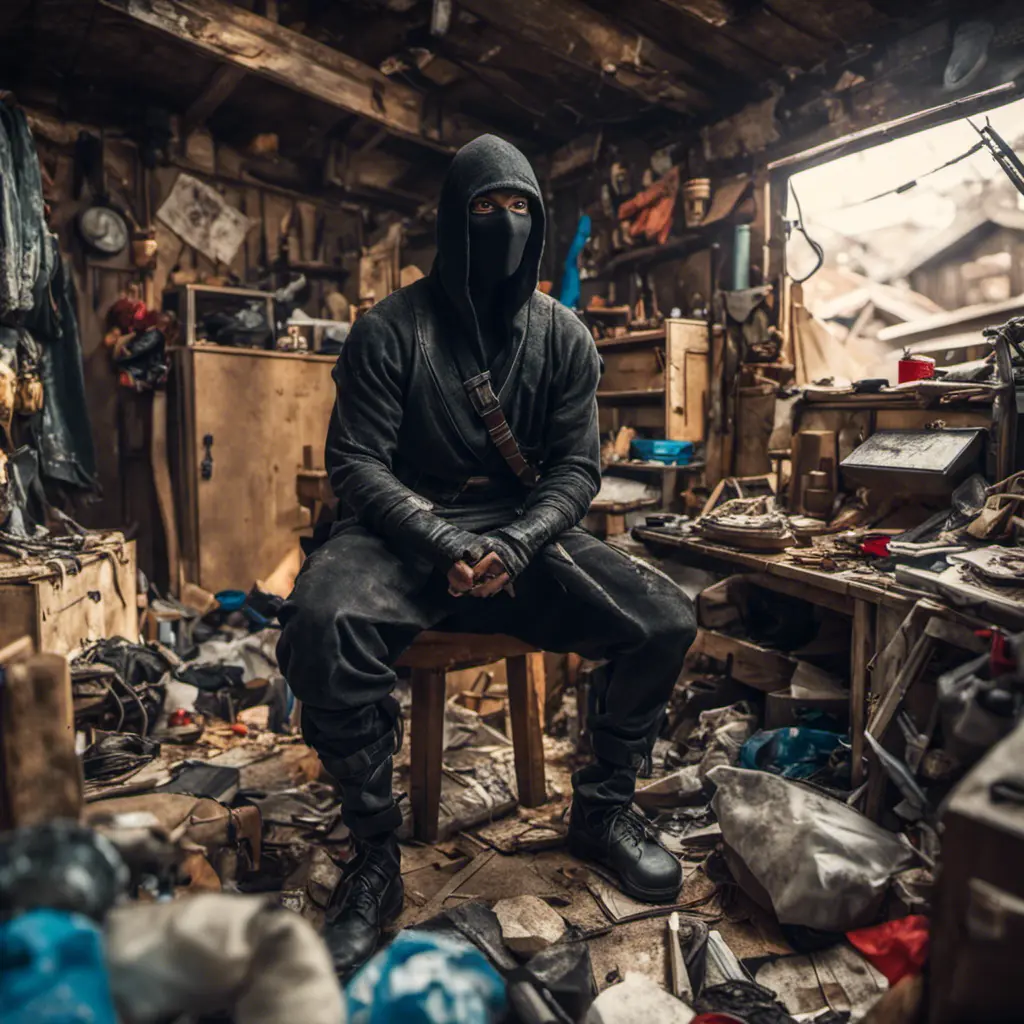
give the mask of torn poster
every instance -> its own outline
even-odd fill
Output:
[[[216,190],[188,174],[183,173],[178,176],[169,195],[157,212],[157,217],[189,245],[215,261],[226,264],[233,260],[250,226],[250,220],[243,213],[229,205]]]

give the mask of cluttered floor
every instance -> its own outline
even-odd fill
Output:
[[[540,807],[518,807],[507,691],[487,668],[445,705],[442,791],[437,843],[414,840],[408,799],[401,836],[405,908],[388,943],[346,987],[350,1020],[916,1021],[924,991],[936,863],[942,857],[937,800],[1012,726],[995,685],[981,680],[1017,672],[1012,646],[969,635],[974,652],[964,673],[965,658],[940,649],[949,636],[908,622],[893,640],[921,676],[922,636],[940,675],[939,693],[947,693],[940,721],[912,730],[921,699],[900,711],[910,743],[905,761],[872,744],[892,781],[874,775],[855,786],[851,774],[847,697],[829,690],[838,650],[836,613],[821,606],[803,615],[799,599],[760,589],[749,572],[739,577],[700,571],[625,536],[616,542],[662,567],[696,598],[702,628],[634,798],[649,826],[684,865],[684,886],[672,905],[650,906],[625,897],[600,870],[572,858],[564,847],[572,771],[589,760],[586,706],[595,675],[605,669],[583,661],[548,694],[544,737],[547,799]],[[122,1021],[201,1020],[225,1013],[237,1021],[338,1021],[345,1010],[317,928],[353,846],[330,780],[298,734],[297,711],[275,661],[274,594],[202,595],[150,601],[142,619],[154,641],[105,640],[88,645],[70,664],[76,750],[84,779],[81,825],[57,821],[15,830],[0,844],[0,897],[6,922],[0,948],[83,951],[75,968],[84,977],[104,955]],[[767,654],[725,655],[707,637],[742,633]],[[396,792],[411,789],[409,729],[397,758]],[[5,652],[7,698],[33,662]],[[102,986],[47,997],[93,1006],[102,1015]],[[46,805],[55,773],[49,758],[33,792]],[[883,800],[873,820],[859,810],[874,780]],[[406,679],[397,694],[409,720],[412,691]],[[951,718],[951,686],[963,707]]]

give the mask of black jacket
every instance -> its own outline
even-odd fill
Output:
[[[544,211],[539,187],[527,159],[514,147],[495,136],[483,136],[459,150],[446,177],[438,210],[438,254],[430,276],[387,297],[356,321],[333,372],[339,393],[327,437],[326,464],[342,520],[354,520],[445,569],[461,556],[476,557],[488,549],[497,549],[513,573],[518,573],[546,543],[581,521],[601,483],[596,398],[601,363],[590,332],[570,310],[536,289],[544,236]],[[472,197],[495,188],[515,189],[529,196],[533,224],[520,269],[507,284],[505,298],[511,341],[492,367],[494,386],[511,429],[528,459],[541,471],[540,483],[528,491],[503,461],[470,403],[462,382],[481,370],[482,346],[468,290],[468,212]]]

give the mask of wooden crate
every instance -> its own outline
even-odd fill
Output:
[[[107,555],[91,554],[84,556],[81,572],[60,581],[59,576],[32,581],[0,582],[0,646],[11,644],[22,637],[30,637],[37,650],[50,654],[66,655],[90,641],[111,636],[123,636],[131,640],[138,639],[138,612],[135,543],[130,541],[123,546],[120,561],[116,550]],[[48,570],[40,565],[40,573]]]

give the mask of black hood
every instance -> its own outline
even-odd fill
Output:
[[[479,330],[469,291],[469,206],[474,197],[495,189],[515,190],[524,193],[529,200],[532,227],[519,268],[505,285],[505,308],[509,324],[515,315],[527,302],[537,286],[545,233],[544,209],[538,182],[529,161],[515,146],[494,135],[482,135],[461,148],[453,159],[442,187],[437,216],[437,255],[432,271],[433,278],[454,306],[459,316],[479,346]]]

